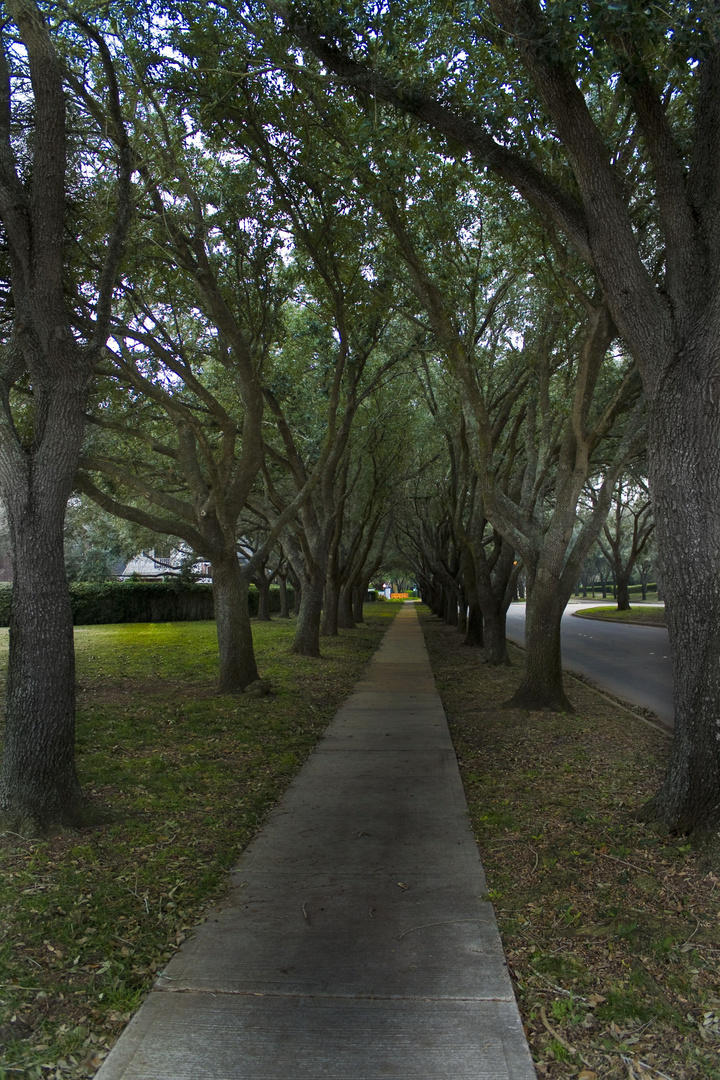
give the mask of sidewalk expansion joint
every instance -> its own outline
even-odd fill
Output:
[[[223,989],[210,990],[206,988],[155,986],[152,992],[156,993],[180,995],[195,995],[216,998],[247,998],[349,1000],[388,1002],[426,1002],[438,1004],[449,1003],[463,1003],[467,1004],[495,1002],[500,1003],[515,1002],[514,995],[443,996],[398,994],[390,995],[364,993],[350,993],[323,991],[258,991]]]

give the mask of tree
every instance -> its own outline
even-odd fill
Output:
[[[143,169],[150,198],[142,204],[144,233],[151,240],[127,283],[103,371],[115,385],[102,384],[93,412],[91,430],[75,484],[107,511],[155,531],[179,537],[211,564],[219,647],[220,689],[237,693],[258,679],[247,601],[248,582],[276,540],[280,527],[244,565],[238,561],[238,521],[263,465],[264,369],[282,333],[282,309],[292,287],[292,274],[285,268],[283,222],[273,212],[253,167],[238,162],[224,168],[195,150],[193,169],[181,149],[185,129],[179,120],[171,129],[164,110],[160,148],[175,168],[153,172],[148,154]]]
[[[132,526],[101,510],[93,503],[78,497],[70,497],[66,514],[64,534],[65,562],[68,580],[72,582],[107,581],[116,576],[139,551],[157,546],[158,541],[153,535]]]
[[[674,670],[675,733],[670,764],[663,786],[644,812],[677,832],[702,832],[714,841],[720,783],[720,671],[716,662],[720,601],[720,396],[716,391],[720,359],[720,213],[720,146],[720,16],[714,6],[698,8],[678,0],[663,7],[582,2],[544,6],[534,0],[490,0],[476,19],[440,13],[432,2],[415,9],[412,26],[398,19],[396,10],[367,12],[361,4],[350,8],[344,20],[322,12],[272,4],[286,25],[335,78],[367,100],[385,102],[448,139],[453,153],[469,154],[479,169],[488,169],[513,188],[569,239],[581,257],[596,269],[612,319],[638,365],[650,408],[648,462]]]
[[[531,708],[571,708],[563,688],[560,623],[583,561],[604,523],[615,481],[642,430],[638,409],[627,415],[639,392],[634,366],[626,362],[604,363],[616,332],[603,299],[590,296],[565,272],[573,292],[563,297],[543,282],[543,266],[535,265],[525,322],[512,321],[504,334],[491,334],[492,322],[511,285],[509,278],[499,284],[486,269],[468,236],[462,245],[468,271],[466,280],[456,264],[451,277],[443,266],[444,251],[435,252],[416,213],[423,199],[416,183],[411,200],[402,191],[403,208],[386,192],[381,195],[383,211],[408,269],[409,278],[455,381],[461,401],[470,456],[475,467],[486,517],[522,559],[529,587],[523,680],[511,703]],[[614,425],[624,429],[607,461],[595,508],[578,529],[577,505],[594,457],[607,442]],[[516,399],[512,392],[502,393],[496,413],[491,404],[498,374],[518,391],[523,388],[523,410],[515,413],[520,422],[509,442],[522,441],[524,453],[514,493],[506,484],[513,467],[504,438]],[[524,333],[521,351],[511,338]],[[570,296],[577,300],[578,312],[572,310]]]
[[[425,363],[423,383],[428,410],[444,438],[450,475],[440,489],[445,492],[446,504],[444,512],[456,545],[454,556],[456,570],[453,576],[448,560],[438,551],[433,562],[432,576],[441,578],[456,592],[461,611],[460,628],[466,635],[466,644],[484,646],[486,660],[495,666],[509,663],[505,630],[507,610],[514,594],[521,564],[511,543],[492,527],[486,515],[479,474],[472,454],[458,386],[443,369],[441,361],[431,365]],[[487,412],[492,419],[493,437],[498,461],[502,460],[502,467],[497,470],[496,477],[506,496],[510,495],[516,472],[518,422],[522,422],[523,410],[517,407],[525,386],[523,378],[507,377],[501,372],[497,378],[485,384]],[[452,262],[452,276],[467,285],[468,267],[461,258]],[[414,517],[423,524],[424,539],[417,544],[417,550],[424,553],[433,531],[417,510]],[[473,337],[482,323],[482,316],[478,322],[471,318],[467,337]]]
[[[613,492],[610,513],[597,543],[605,558],[613,567],[615,580],[617,605],[618,610],[630,610],[629,583],[636,565],[651,539],[655,527],[649,490],[643,478],[630,475],[620,477]],[[591,489],[591,500],[595,489]]]
[[[8,827],[22,831],[82,821],[86,810],[74,763],[75,690],[72,619],[63,556],[63,524],[83,435],[86,395],[109,329],[112,299],[130,214],[131,154],[123,123],[121,101],[110,51],[101,36],[81,19],[76,19],[86,57],[91,48],[97,65],[89,92],[105,98],[115,152],[75,98],[71,137],[62,43],[33,0],[7,0],[0,32],[0,213],[7,306],[0,363],[0,493],[7,512],[14,564],[5,739],[0,788],[0,813]],[[95,212],[94,194],[101,192],[113,208],[108,229]],[[78,238],[92,255],[92,266],[76,265]],[[101,177],[117,171],[118,181],[113,194]],[[83,168],[95,181],[83,184]],[[93,310],[89,327],[85,317],[88,306]]]

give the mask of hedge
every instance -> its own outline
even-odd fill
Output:
[[[212,586],[208,584],[197,584],[178,581],[155,582],[127,581],[98,583],[74,583],[70,585],[70,592],[74,623],[80,625],[133,622],[159,622],[212,620],[214,616]],[[9,583],[0,583],[0,626],[8,627],[12,587]],[[249,590],[248,603],[251,616],[256,616],[258,609],[258,590],[252,585]],[[280,609],[279,588],[270,589],[270,610],[277,613]],[[288,602],[291,607],[294,599],[292,587],[288,587]]]
[[[634,596],[642,596],[642,585],[640,584],[629,585],[629,595]],[[657,583],[648,583],[646,586],[646,592],[657,592]]]

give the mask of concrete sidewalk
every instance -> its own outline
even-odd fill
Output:
[[[362,678],[262,831],[241,858],[228,899],[178,952],[96,1076],[100,1080],[378,1080],[389,1077],[431,1080],[534,1080],[535,1074],[505,965],[492,907],[484,900],[485,884],[446,722],[413,604],[403,606]]]

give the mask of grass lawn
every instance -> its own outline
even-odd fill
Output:
[[[76,628],[78,699],[78,764],[83,786],[92,798],[118,812],[114,822],[76,834],[31,841],[5,833],[0,843],[0,1080],[91,1077],[161,969],[209,904],[226,891],[228,873],[322,733],[366,665],[399,605],[379,602],[365,607],[367,625],[324,641],[321,661],[289,654],[294,622],[253,623],[260,674],[273,683],[272,695],[256,700],[216,694],[217,648],[214,623],[135,624]],[[0,631],[1,678],[7,661],[7,631]]]
[[[640,605],[634,606],[628,611],[618,611],[616,607],[603,605],[577,609],[574,614],[578,617],[625,623],[662,626],[666,625],[665,607],[661,606]]]
[[[437,684],[448,715],[475,830],[510,969],[539,1077],[587,1080],[720,1080],[720,876],[706,872],[685,839],[662,836],[632,818],[660,783],[670,739],[620,710],[579,682],[568,680],[568,691],[577,711],[572,715],[504,709],[519,678],[521,655],[513,646],[514,668],[492,668],[482,663],[482,652],[466,648],[457,632],[425,612],[422,619]]]

